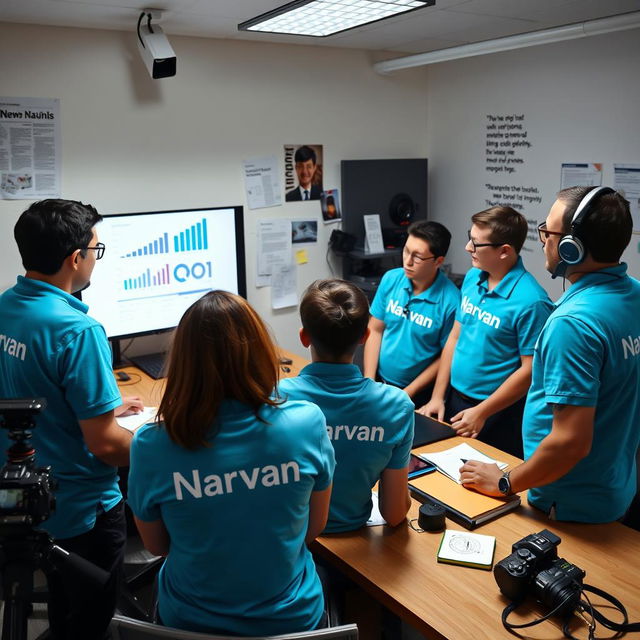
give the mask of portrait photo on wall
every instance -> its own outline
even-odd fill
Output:
[[[318,220],[292,220],[292,244],[308,244],[317,242],[318,232]]]
[[[331,189],[322,192],[321,199],[321,208],[323,220],[326,225],[334,222],[337,222],[341,220],[338,189]]]
[[[322,177],[323,145],[284,145],[285,165],[285,202],[296,202],[308,200],[320,200],[322,192]]]

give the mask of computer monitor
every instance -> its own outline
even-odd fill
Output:
[[[82,298],[89,306],[89,314],[101,322],[114,346],[114,362],[119,359],[119,340],[168,331],[176,326],[185,311],[193,302],[212,289],[222,289],[246,297],[246,285],[243,210],[241,206],[106,215],[97,227],[98,239],[106,245],[104,257],[92,272],[91,285],[82,294]]]

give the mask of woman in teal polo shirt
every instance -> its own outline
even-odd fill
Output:
[[[216,290],[205,295],[188,309],[177,328],[169,364],[166,390],[159,408],[164,423],[142,427],[136,434],[132,445],[129,499],[144,545],[154,554],[168,556],[159,576],[158,609],[162,624],[193,631],[250,636],[280,634],[314,629],[323,624],[324,608],[321,584],[306,544],[323,530],[327,518],[335,460],[322,411],[308,402],[282,402],[270,396],[278,380],[278,356],[261,318],[242,297]]]

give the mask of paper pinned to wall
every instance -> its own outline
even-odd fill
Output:
[[[290,264],[274,270],[271,277],[272,295],[272,309],[279,309],[298,305],[297,288],[297,271],[295,265]]]
[[[295,256],[296,262],[299,265],[306,264],[308,261],[308,254],[306,250],[304,249],[300,249],[295,252]]]
[[[614,164],[614,175],[615,177],[614,188],[618,191],[622,192],[625,198],[629,201],[631,214],[633,221],[633,231],[640,231],[640,164]]]
[[[247,203],[250,209],[264,208],[282,205],[281,186],[278,161],[276,155],[250,158],[243,162]]]
[[[257,221],[257,276],[270,276],[274,270],[290,264],[292,247],[291,223],[289,219],[273,218],[269,219],[262,219]]]
[[[567,188],[575,186],[600,186],[602,183],[602,163],[562,163],[561,168],[561,190]]]
[[[56,198],[60,196],[61,185],[60,100],[56,98],[47,99],[39,98],[10,98],[0,97],[0,197],[6,199],[33,199]]]

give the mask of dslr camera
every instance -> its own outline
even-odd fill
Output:
[[[14,442],[7,452],[7,462],[0,470],[0,533],[7,532],[26,526],[30,527],[39,524],[48,518],[55,507],[55,499],[53,493],[56,483],[50,476],[50,467],[35,467],[35,451],[31,444],[31,431],[35,426],[35,418],[46,406],[46,401],[42,398],[22,398],[20,399],[0,399],[0,427],[10,430],[7,436]]]
[[[520,601],[528,595],[532,595],[543,604],[559,614],[572,612],[579,603],[585,575],[584,571],[562,558],[558,557],[557,549],[561,538],[544,528],[541,532],[526,536],[512,545],[512,553],[494,566],[494,575],[501,592],[512,601]]]

